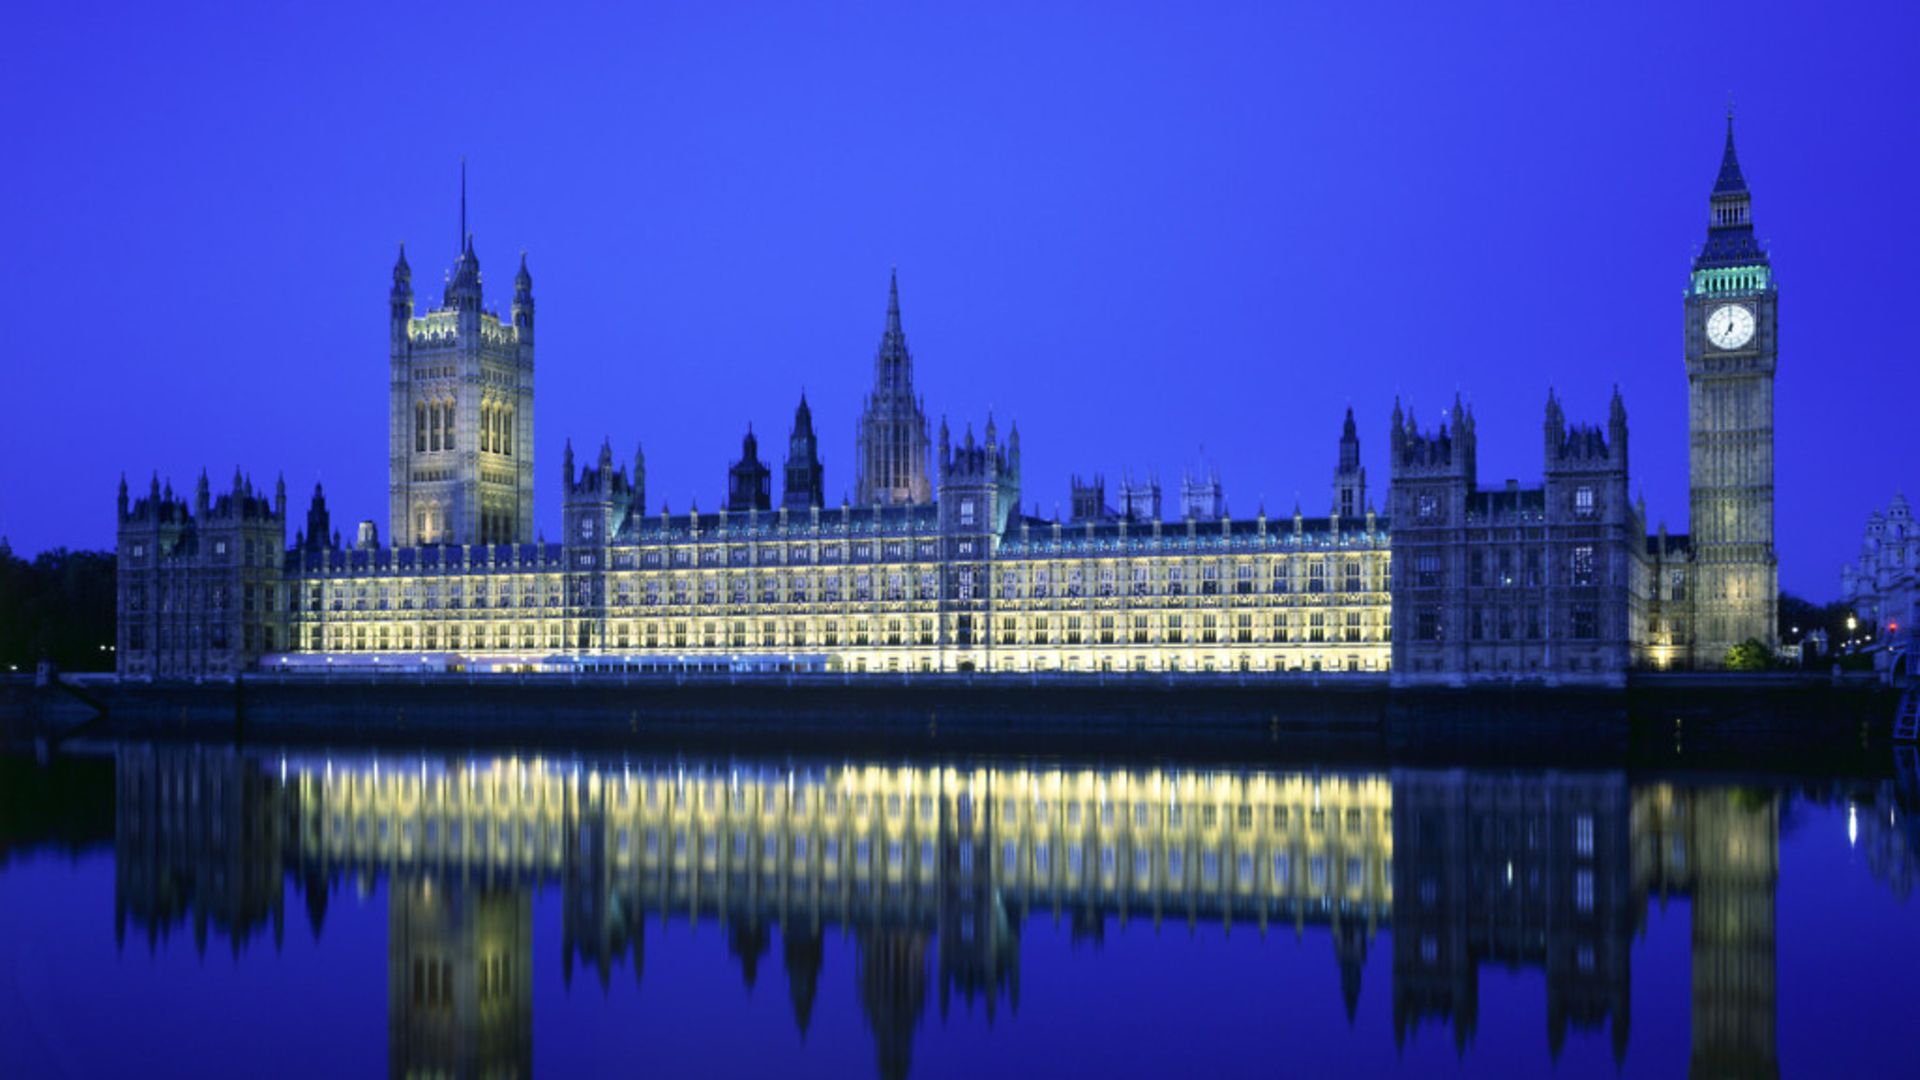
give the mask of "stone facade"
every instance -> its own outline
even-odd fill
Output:
[[[416,316],[410,269],[403,246],[394,268],[390,304],[390,435],[389,534],[395,545],[526,543],[533,538],[534,305],[531,278],[522,253],[509,322],[483,309],[482,277],[471,234],[466,232],[463,170],[461,245],[439,308]]]
[[[290,647],[281,584],[286,548],[284,483],[277,484],[271,500],[237,471],[230,490],[214,498],[203,471],[191,506],[155,477],[146,498],[130,500],[125,479],[121,480],[117,517],[117,654],[120,674],[133,677],[230,678],[254,665],[260,656]]]
[[[1643,620],[1646,560],[1643,513],[1628,498],[1626,413],[1616,391],[1606,427],[1569,427],[1557,398],[1549,393],[1545,419],[1545,480],[1539,487],[1481,490],[1477,477],[1477,427],[1473,412],[1456,398],[1450,419],[1428,434],[1396,402],[1392,432],[1392,534],[1394,653],[1395,682],[1457,684],[1484,680],[1619,683],[1630,665]]]

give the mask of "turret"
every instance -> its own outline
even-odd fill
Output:
[[[325,549],[331,532],[330,515],[325,501],[322,484],[316,483],[307,516],[304,537],[307,550],[316,551]]]
[[[123,472],[120,479],[117,498],[117,517],[118,521],[124,521],[128,518],[129,506],[129,492],[125,473]]]
[[[637,444],[634,459],[630,495],[630,517],[637,523],[645,511],[646,466],[643,446]]]
[[[799,511],[824,506],[823,473],[809,405],[803,392],[796,411],[785,464],[782,506],[791,511]]]
[[[1334,477],[1333,512],[1348,520],[1356,519],[1363,513],[1366,503],[1366,488],[1365,471],[1360,462],[1360,445],[1353,412],[1350,406],[1346,413],[1339,445],[1338,459]]]
[[[1609,438],[1616,460],[1624,471],[1628,466],[1627,416],[1623,401],[1617,384],[1615,384],[1609,410]]]
[[[1553,390],[1550,388],[1546,405],[1543,429],[1545,453],[1545,460],[1549,467],[1559,456],[1566,441],[1566,425],[1563,410]]]
[[[399,252],[393,271],[393,282],[390,294],[390,315],[398,340],[403,340],[407,323],[413,312],[413,292],[410,266],[407,261],[403,241],[399,248]]]
[[[518,330],[522,341],[532,341],[534,314],[534,303],[531,277],[528,269],[526,251],[521,251],[520,264],[515,279],[515,291],[511,312],[514,325]]]
[[[750,425],[743,440],[741,458],[730,467],[728,478],[728,492],[725,506],[728,512],[742,512],[770,509],[770,471],[757,457],[757,440]]]
[[[196,484],[194,512],[196,518],[203,519],[207,516],[210,506],[210,488],[209,479],[204,467]]]

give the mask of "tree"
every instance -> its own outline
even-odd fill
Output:
[[[1727,668],[1731,671],[1749,672],[1766,670],[1771,664],[1773,659],[1771,652],[1764,643],[1755,638],[1750,638],[1730,648],[1727,660]]]
[[[113,668],[115,655],[105,648],[115,642],[115,557],[112,552],[54,550],[43,552],[28,563],[0,544],[0,663],[26,672],[42,660],[50,660],[64,670],[103,670]]]

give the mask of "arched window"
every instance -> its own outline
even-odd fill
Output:
[[[428,425],[425,404],[417,402],[415,410],[415,434],[416,452],[423,452],[427,450]]]
[[[443,406],[445,413],[445,428],[444,445],[447,450],[455,450],[455,428],[453,403],[449,401]]]
[[[508,456],[512,456],[514,443],[513,435],[514,429],[514,409],[510,406],[505,409],[504,421],[505,437],[504,444],[505,448],[504,453]]]
[[[429,407],[430,421],[430,431],[429,450],[438,452],[441,448],[442,411],[438,403],[434,403]]]

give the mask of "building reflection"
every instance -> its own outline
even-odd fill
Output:
[[[1698,1077],[1777,1077],[1775,972],[1776,954],[1775,897],[1778,877],[1779,799],[1773,792],[1739,788],[1686,789],[1656,784],[1639,791],[1634,801],[1634,876],[1639,896],[1688,895],[1691,899],[1692,1054],[1689,1074]]]
[[[1479,1028],[1478,974],[1483,964],[1545,971],[1548,1052],[1556,1057],[1571,1031],[1607,1032],[1616,1061],[1628,1053],[1631,949],[1652,898],[1691,897],[1693,928],[1693,1073],[1705,1076],[1774,1074],[1774,908],[1779,830],[1777,797],[1738,789],[1629,784],[1623,772],[1509,773],[1403,769],[1376,774],[988,765],[590,763],[534,757],[249,756],[234,750],[188,747],[123,747],[116,762],[116,912],[121,935],[131,923],[153,943],[189,923],[202,950],[211,929],[237,953],[266,933],[281,941],[290,884],[318,937],[333,890],[384,880],[389,900],[389,1059],[393,1075],[524,1075],[532,1069],[532,890],[560,887],[562,971],[570,988],[580,967],[605,989],[616,976],[642,980],[646,922],[678,917],[716,923],[750,990],[780,963],[795,1026],[804,1040],[815,1016],[829,930],[851,936],[854,984],[882,1077],[906,1076],[932,1004],[995,1016],[1019,1008],[1021,928],[1043,917],[1097,942],[1110,920],[1328,930],[1348,1018],[1356,1015],[1366,959],[1379,931],[1391,928],[1391,1005],[1396,1040],[1437,1023],[1463,1051]]]

